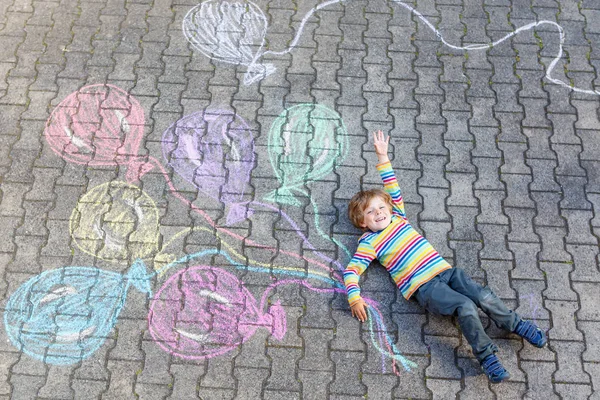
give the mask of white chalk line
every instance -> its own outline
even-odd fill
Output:
[[[415,15],[432,30],[441,41],[446,46],[456,50],[463,50],[467,51],[478,50],[485,50],[490,49],[501,43],[522,32],[528,30],[544,25],[549,25],[553,26],[558,30],[559,36],[559,49],[558,53],[548,67],[545,74],[546,78],[551,82],[579,93],[595,95],[600,95],[600,91],[594,90],[590,90],[578,88],[559,79],[553,78],[551,74],[556,65],[562,57],[563,53],[563,46],[565,37],[564,30],[558,23],[547,20],[542,20],[537,22],[533,22],[516,29],[503,37],[493,42],[486,44],[472,44],[464,46],[459,46],[453,45],[445,40],[443,36],[425,16],[409,5],[398,0],[390,0],[405,8]]]
[[[500,44],[524,31],[530,30],[543,25],[549,25],[554,27],[558,31],[559,37],[559,49],[556,56],[547,68],[545,74],[546,79],[555,84],[566,88],[575,92],[592,95],[600,95],[600,91],[596,90],[582,89],[556,78],[552,77],[552,72],[563,55],[563,48],[565,37],[564,29],[557,22],[546,20],[542,20],[537,22],[533,22],[518,28],[495,41],[485,44],[471,44],[463,46],[454,45],[448,42],[441,33],[423,14],[411,6],[399,0],[390,0],[417,16],[440,40],[444,45],[452,49],[464,51],[469,51],[488,50]],[[284,55],[292,51],[298,43],[303,32],[305,25],[315,12],[336,3],[349,2],[353,0],[329,0],[318,5],[309,10],[300,23],[297,29],[296,34],[287,49],[280,51],[275,51],[269,50],[262,52],[260,51],[264,45],[264,38],[268,29],[263,30],[264,35],[258,51],[250,62],[240,62],[251,70],[256,69],[257,61],[265,55]],[[185,33],[190,31],[186,25],[187,15],[184,19],[182,27]],[[247,1],[259,10],[261,9],[254,3]],[[267,74],[263,74],[259,79],[265,78]],[[247,83],[251,83],[257,80],[256,78]],[[188,16],[192,11],[191,9]],[[210,56],[203,52],[205,55]]]

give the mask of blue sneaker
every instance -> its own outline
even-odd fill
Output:
[[[513,332],[522,337],[528,341],[528,342],[537,347],[540,348],[544,347],[547,343],[547,339],[545,333],[536,325],[532,321],[521,320]]]
[[[490,354],[481,361],[481,365],[484,372],[487,376],[490,382],[495,383],[499,383],[510,378],[510,374],[503,366],[498,358],[495,354]]]

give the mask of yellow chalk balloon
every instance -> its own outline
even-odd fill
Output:
[[[152,256],[158,251],[159,243],[159,226],[158,211],[155,203],[146,193],[137,186],[121,181],[114,181],[94,187],[81,198],[71,215],[70,222],[70,233],[77,247],[86,253],[104,260],[116,262],[122,260],[130,262],[136,259]]]

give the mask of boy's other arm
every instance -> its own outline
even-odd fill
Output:
[[[358,284],[359,283],[360,275],[366,270],[370,263],[374,260],[376,255],[374,249],[368,243],[360,242],[358,248],[352,259],[346,268],[343,275],[345,285],[349,304],[352,310],[352,314],[355,315],[355,311],[354,306],[361,302],[364,303],[360,295],[360,288]],[[363,315],[366,319],[366,314]]]

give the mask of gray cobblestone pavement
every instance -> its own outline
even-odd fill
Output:
[[[15,399],[402,399],[600,399],[600,96],[590,92],[600,85],[600,3],[596,0],[448,0],[319,2],[314,0],[212,0],[199,4],[195,0],[0,0],[0,293],[4,324],[0,332],[0,397]],[[548,331],[549,346],[539,350],[483,320],[512,379],[499,385],[488,384],[454,319],[432,316],[400,296],[383,267],[371,266],[360,283],[377,310],[364,325],[351,318],[338,272],[348,261],[360,233],[347,222],[346,207],[353,192],[380,184],[368,133],[380,128],[392,135],[392,157],[412,222],[447,260],[493,288],[507,304]],[[548,22],[510,36],[515,29],[540,20]]]

